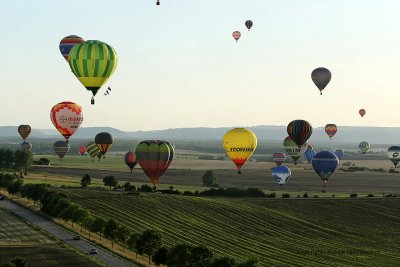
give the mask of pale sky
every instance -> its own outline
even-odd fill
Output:
[[[53,128],[49,115],[51,107],[60,101],[72,101],[82,105],[84,112],[83,127],[106,126],[127,130],[149,130],[170,128],[271,125],[287,125],[292,119],[306,119],[316,128],[326,124],[370,126],[399,126],[397,108],[400,97],[400,1],[394,0],[274,0],[161,0],[161,6],[155,6],[156,0],[113,1],[93,0],[45,1],[13,0],[0,3],[0,68],[2,117],[0,115],[0,125],[30,124],[33,128]],[[62,38],[75,33],[86,40],[100,40],[114,47],[120,60],[115,72],[96,97],[96,105],[90,105],[91,93],[85,89],[71,72],[68,65],[59,52],[59,43]],[[332,80],[321,96],[310,78],[311,70],[322,66],[332,70]],[[230,35],[235,29],[241,31],[242,36],[237,44]],[[250,18],[255,24],[248,32],[243,23]],[[359,108],[365,108],[368,112],[362,120],[358,113]],[[112,87],[111,96],[102,96],[107,85]]]

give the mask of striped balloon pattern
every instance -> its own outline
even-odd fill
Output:
[[[89,90],[95,95],[103,84],[108,80],[115,70],[118,61],[116,52],[111,46],[103,42],[95,40],[89,40],[76,45],[72,48],[69,54],[69,62],[71,70],[82,84]]]
[[[68,60],[69,54],[72,48],[77,44],[84,42],[84,38],[83,40],[81,37],[74,35],[69,35],[61,40],[59,46],[60,51],[65,60],[68,62]]]
[[[23,140],[25,141],[31,132],[31,127],[28,125],[19,125],[18,130],[18,132]]]
[[[156,185],[161,177],[169,167],[173,159],[174,155],[174,149],[173,145],[166,141],[158,140],[146,140],[139,143],[136,148],[135,152],[137,161],[144,172],[149,178],[154,185]]]
[[[312,134],[313,130],[311,124],[304,120],[295,120],[291,122],[290,122],[287,127],[287,132],[291,139],[297,144],[299,148],[304,144],[305,144]]]
[[[337,130],[337,126],[334,124],[327,124],[325,127],[325,131],[328,136],[329,136],[330,140],[332,140],[332,137],[336,134]]]
[[[106,132],[101,132],[95,136],[95,142],[102,153],[102,156],[105,157],[105,155],[112,145],[114,140],[111,134]]]
[[[281,166],[284,161],[285,161],[286,157],[286,155],[282,152],[277,152],[279,153],[274,153],[272,157],[273,162],[275,162],[277,166]]]
[[[67,142],[72,135],[78,130],[83,121],[83,111],[81,106],[75,103],[71,102],[62,102],[55,105],[51,110],[50,114],[50,118],[52,122],[55,127],[64,137]]]
[[[32,145],[31,143],[27,141],[23,141],[20,146],[22,150],[27,151],[32,149]]]
[[[100,150],[99,149],[96,143],[95,142],[91,142],[86,145],[86,150],[88,154],[89,154],[92,159],[94,159],[97,155]]]
[[[133,169],[137,163],[136,156],[134,152],[130,151],[125,154],[125,159],[124,157],[126,165],[127,165],[132,173]]]
[[[364,154],[370,149],[370,144],[368,142],[364,141],[362,141],[363,142],[360,142],[359,147],[360,153],[361,151],[363,155]]]
[[[58,141],[54,143],[53,147],[55,152],[61,160],[62,160],[67,153],[70,149],[70,146],[68,142],[64,141]]]

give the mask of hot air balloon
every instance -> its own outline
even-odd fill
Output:
[[[362,119],[366,113],[366,110],[365,109],[361,109],[360,108],[359,113],[361,115]]]
[[[65,141],[58,141],[54,143],[53,147],[55,152],[62,161],[63,158],[66,154],[69,151],[70,147],[69,143]]]
[[[83,111],[81,106],[75,103],[71,102],[62,102],[57,104],[51,109],[50,116],[52,122],[55,127],[64,137],[67,142],[71,136],[75,133],[83,121]]]
[[[155,186],[160,178],[168,168],[172,161],[174,154],[174,147],[168,142],[160,140],[146,140],[139,143],[136,148],[135,153],[137,161],[146,175],[147,175],[153,184]]]
[[[332,137],[336,134],[337,130],[337,126],[334,124],[327,124],[325,127],[325,131],[328,136],[329,136],[330,140],[332,140]]]
[[[79,149],[79,153],[82,157],[86,152],[86,146],[80,146]]]
[[[339,160],[337,156],[331,152],[327,151],[321,151],[316,154],[313,158],[311,163],[314,170],[320,177],[323,181],[325,188],[329,178],[336,170],[339,164]]]
[[[360,142],[359,146],[359,150],[363,153],[361,154],[364,154],[369,150],[370,146],[371,145],[367,142],[365,141],[361,141],[363,142]]]
[[[344,156],[344,151],[342,150],[335,150],[334,154],[339,158],[340,161]]]
[[[100,151],[98,151],[97,156],[97,157],[100,162],[101,158],[102,157],[104,156],[102,152]]]
[[[310,137],[313,131],[312,127],[307,121],[303,120],[295,120],[291,122],[290,122],[287,127],[287,132],[291,139],[297,144],[299,148],[304,144],[305,144]]]
[[[88,153],[92,159],[93,160],[94,160],[94,156],[95,158],[96,156],[100,150],[99,149],[96,143],[95,142],[91,142],[86,145],[86,149]]]
[[[84,41],[81,37],[74,35],[69,35],[61,40],[59,46],[60,51],[62,55],[68,63],[68,57],[70,52],[74,45],[75,46],[77,44],[84,42]]]
[[[253,24],[254,23],[250,20],[247,20],[245,23],[245,25],[248,29],[249,30],[252,28]]]
[[[307,160],[309,162],[307,163],[311,163],[312,159],[316,154],[316,153],[311,145],[308,145],[307,149],[305,150],[303,154]]]
[[[95,136],[95,142],[102,153],[103,157],[105,157],[105,155],[107,152],[111,147],[113,143],[113,139],[112,135],[106,132],[101,132]]]
[[[114,49],[109,45],[100,41],[94,40],[89,40],[76,45],[71,50],[69,56],[69,63],[72,71],[79,80],[86,88],[87,90],[92,91],[93,96],[91,103],[94,104],[94,97],[103,84],[108,80],[113,73],[117,65],[117,55]]]
[[[311,76],[312,79],[314,83],[320,91],[321,96],[322,94],[322,90],[327,86],[331,79],[331,72],[327,69],[323,67],[321,67],[312,71]]]
[[[286,155],[284,153],[280,152],[276,153],[274,153],[272,157],[272,160],[278,165],[276,166],[281,166],[281,164],[285,161],[286,157]]]
[[[157,0],[156,5],[160,5],[160,1],[158,0]]]
[[[20,125],[18,128],[18,132],[23,140],[25,141],[31,132],[31,127],[28,125]]]
[[[400,147],[398,146],[390,146],[388,150],[388,156],[390,160],[391,160],[395,167],[396,168],[398,163],[400,162]]]
[[[272,175],[276,182],[281,186],[287,183],[291,175],[291,171],[288,167],[284,166],[277,166],[272,169]]]
[[[233,38],[237,41],[236,42],[240,39],[241,35],[242,34],[238,31],[234,31],[232,34]]]
[[[255,134],[251,131],[247,129],[243,128],[234,128],[225,133],[222,144],[227,154],[236,165],[238,170],[238,174],[242,173],[241,172],[241,168],[247,160],[254,152],[257,146],[257,138]]]
[[[31,143],[27,141],[23,141],[20,146],[22,150],[23,150],[27,151],[32,149],[32,145]]]
[[[136,154],[130,151],[125,154],[125,162],[126,164],[129,168],[131,172],[132,172],[132,171],[135,166],[137,162],[136,159]]]
[[[307,143],[303,145],[303,146],[299,148],[297,144],[295,144],[293,140],[288,136],[284,139],[283,144],[284,148],[286,153],[294,160],[296,166],[298,160],[301,156],[305,150],[307,146]]]

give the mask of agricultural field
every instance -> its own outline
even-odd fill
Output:
[[[131,195],[121,192],[91,189],[72,189],[58,189],[67,195],[75,202],[90,210],[92,213],[117,220],[137,232],[150,228],[155,228],[162,231],[164,243],[169,246],[181,242],[193,244],[203,244],[211,248],[216,254],[230,256],[243,259],[253,255],[261,260],[263,266],[304,266],[351,265],[396,266],[400,260],[400,249],[399,245],[400,233],[400,199],[393,198],[319,199],[296,199],[216,198],[196,197],[143,193],[139,195]]]
[[[26,221],[14,215],[6,209],[0,207],[0,266],[11,261],[14,257],[20,257],[25,258],[28,262],[28,266],[39,266],[43,267],[50,266],[83,266],[88,267],[95,266],[99,266],[94,262],[75,252],[58,240],[46,234],[46,233],[32,225]]]

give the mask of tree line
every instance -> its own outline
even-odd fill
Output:
[[[31,152],[30,151],[17,149],[18,150],[13,150],[6,148],[0,148],[0,168],[5,169],[12,169],[19,172],[21,176],[24,171],[25,176],[26,175],[27,175],[28,168],[31,164],[33,160],[33,156]]]

